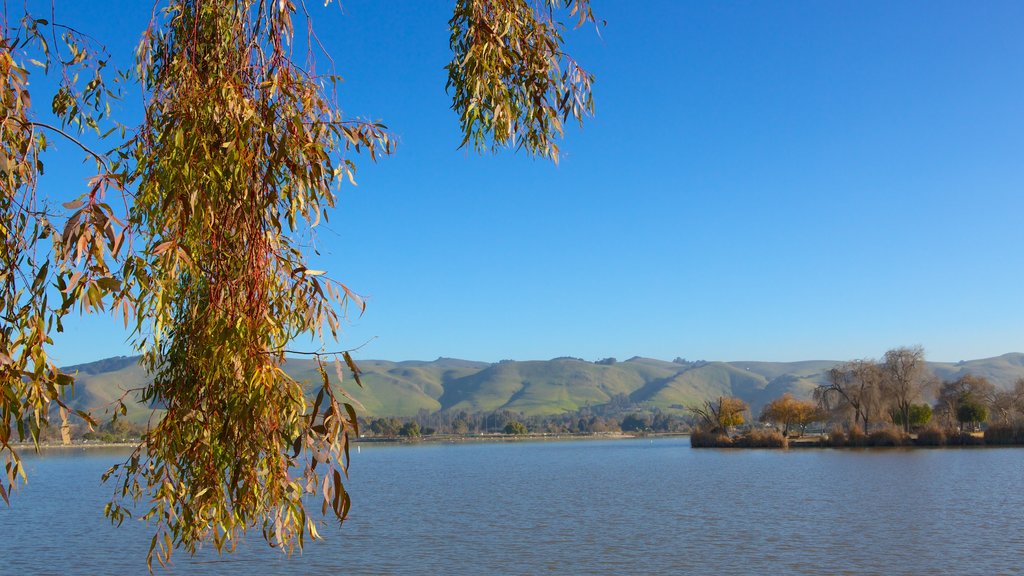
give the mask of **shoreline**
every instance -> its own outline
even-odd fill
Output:
[[[678,438],[691,437],[690,432],[646,433],[603,432],[599,433],[536,433],[515,435],[498,433],[457,435],[433,435],[414,438],[396,437],[364,437],[353,439],[351,443],[371,445],[375,444],[394,445],[485,443],[533,442],[556,441],[584,441]],[[837,446],[823,445],[820,436],[808,435],[787,439],[787,446],[743,446],[739,445],[717,446],[700,446],[695,449],[750,450],[754,449],[777,450],[801,449],[875,450],[896,448],[906,450],[910,449],[977,448],[1023,448],[1023,443],[1008,443],[994,444],[976,443],[935,445],[919,444],[913,441],[896,446],[886,445],[845,445]],[[11,442],[11,447],[20,451],[26,451],[114,449],[129,449],[137,447],[139,442],[104,442],[81,440],[68,444],[56,443],[42,443],[37,446],[27,442]]]
[[[619,432],[603,432],[586,434],[562,433],[501,434],[433,435],[413,438],[397,437],[363,437],[351,439],[353,444],[410,444],[443,443],[453,444],[462,443],[498,443],[532,441],[582,441],[605,440],[622,440],[646,438],[687,437],[690,433],[664,433],[634,434]],[[77,440],[68,444],[47,442],[36,445],[29,442],[12,442],[11,447],[20,450],[30,449],[35,450],[121,448],[135,448],[139,442],[103,442],[84,440]]]

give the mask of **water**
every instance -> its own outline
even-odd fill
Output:
[[[177,553],[171,574],[711,574],[1012,574],[1024,569],[1024,449],[719,451],[690,449],[686,439],[639,440],[399,446],[363,446],[355,456],[349,488],[355,498],[351,519],[341,528],[327,527],[327,540],[308,544],[305,553],[288,558],[266,547],[256,533],[234,555],[219,556],[208,549],[194,558]],[[99,485],[99,475],[124,452],[74,450],[48,453],[27,460],[31,483],[16,494],[9,509],[0,505],[0,574],[144,574],[148,532],[140,521],[113,528],[101,516],[110,488]]]

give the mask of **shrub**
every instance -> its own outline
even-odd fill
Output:
[[[513,435],[520,435],[527,434],[528,430],[526,426],[522,423],[516,420],[512,420],[505,426],[503,430],[504,434]]]
[[[862,429],[859,426],[855,425],[850,428],[848,433],[846,436],[846,445],[853,447],[862,447],[868,444],[866,435]]]
[[[925,425],[931,420],[933,413],[931,406],[927,404],[913,404],[909,406],[909,427],[913,429],[918,429]],[[904,415],[900,410],[893,409],[890,413],[894,424],[898,426],[905,426]]]
[[[695,431],[690,435],[691,447],[695,448],[718,447],[732,447],[732,441],[727,435],[717,432]]]
[[[956,416],[958,421],[962,424],[966,424],[975,429],[978,423],[986,421],[988,417],[988,411],[986,406],[968,397],[960,403],[957,409]]]
[[[788,440],[782,433],[776,430],[749,430],[733,442],[733,446],[752,448],[788,448]]]
[[[903,432],[895,428],[889,427],[873,431],[867,438],[867,445],[872,447],[893,446],[891,447],[905,445],[907,439]]]
[[[1021,444],[1024,439],[1024,431],[1016,429],[1013,425],[1007,424],[995,424],[990,426],[984,433],[984,440],[986,445],[1008,445]]]
[[[916,444],[920,446],[945,446],[947,442],[947,435],[940,427],[932,426],[919,431]]]
[[[827,447],[829,446],[834,447],[842,447],[846,445],[846,435],[842,427],[837,424],[832,427],[827,436],[821,439],[821,445]]]

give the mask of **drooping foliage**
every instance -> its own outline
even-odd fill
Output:
[[[62,398],[74,379],[60,371],[48,355],[53,332],[60,330],[74,298],[64,293],[66,284],[60,270],[66,270],[68,256],[55,211],[36,187],[44,168],[42,157],[48,147],[47,134],[68,136],[88,130],[97,130],[108,114],[107,98],[112,95],[103,81],[104,55],[76,31],[27,16],[16,22],[7,21],[6,5],[0,15],[0,456],[6,474],[0,478],[0,498],[7,501],[14,485],[25,478],[19,455],[12,445],[15,440],[38,442],[40,431],[48,425],[54,411],[59,414],[66,430],[69,411]],[[59,125],[39,122],[29,87],[31,75],[48,71],[57,77],[56,90],[49,105]],[[98,214],[110,208],[97,201],[91,208]],[[101,158],[87,149],[100,168],[103,164]],[[83,89],[75,83],[77,78],[87,79]],[[88,414],[78,414],[91,423]]]
[[[571,117],[577,121],[594,112],[591,88],[593,77],[563,50],[562,25],[553,14],[557,8],[568,9],[578,26],[595,21],[588,0],[458,0],[450,23],[453,57],[448,66],[448,88],[452,95],[452,108],[459,114],[464,134],[462,144],[481,149],[510,146],[558,161],[559,150],[555,140],[563,133],[563,125]]]
[[[303,494],[317,493],[338,519],[345,519],[350,503],[341,478],[346,473],[349,435],[358,429],[352,405],[337,400],[324,373],[316,403],[310,409],[302,386],[282,370],[287,343],[306,333],[336,336],[340,311],[350,300],[363,305],[348,288],[307,267],[299,245],[335,202],[334,184],[352,171],[352,164],[335,158],[348,147],[389,154],[392,144],[381,125],[345,121],[322,90],[320,80],[293,62],[287,50],[293,36],[291,3],[186,0],[171,3],[158,15],[137,56],[147,103],[144,126],[121,150],[135,196],[129,225],[139,239],[122,267],[123,288],[114,298],[130,316],[135,342],[153,379],[142,396],[167,408],[130,459],[116,471],[121,487],[107,514],[119,522],[131,511],[120,499],[150,503],[143,517],[156,526],[151,549],[161,563],[179,546],[192,553],[207,538],[218,548],[233,548],[238,533],[256,525],[272,544],[289,547],[318,532],[304,505]]]
[[[37,27],[55,24],[26,17],[16,38],[5,21],[0,42],[0,100],[3,106],[0,215],[5,251],[0,272],[4,329],[0,337],[2,452],[7,459],[8,489],[21,469],[8,437],[12,428],[33,439],[71,380],[46,359],[46,348],[66,312],[110,309],[123,320],[153,379],[141,392],[143,400],[166,408],[162,417],[153,420],[132,455],[103,478],[115,478],[115,494],[105,513],[116,523],[139,513],[155,528],[148,558],[165,564],[176,547],[191,552],[208,540],[219,550],[232,550],[241,532],[258,527],[270,544],[290,550],[319,535],[304,495],[320,495],[322,511],[344,521],[351,503],[342,481],[347,472],[350,434],[358,432],[355,410],[319,365],[321,380],[312,393],[281,370],[288,343],[306,333],[335,339],[348,305],[364,306],[348,287],[307,266],[304,250],[313,240],[313,230],[334,204],[337,184],[352,179],[355,166],[347,154],[367,151],[372,158],[393,152],[393,142],[382,125],[343,118],[328,88],[334,77],[316,75],[312,54],[317,41],[304,5],[290,0],[161,0],[138,48],[135,76],[144,94],[145,120],[136,130],[111,132],[122,139],[105,155],[92,153],[98,168],[86,194],[69,204],[60,231],[45,208],[36,210],[35,185],[45,141],[30,110],[25,66],[13,57],[29,40],[47,46]],[[567,9],[580,24],[593,20],[587,0],[520,1],[458,0],[451,23],[454,54],[447,82],[468,141],[479,149],[509,145],[557,160],[555,141],[569,115],[578,120],[591,111],[590,78],[564,51],[555,9]],[[52,106],[65,125],[99,130],[108,91],[97,73],[80,93],[73,74],[65,74]],[[77,35],[69,29],[63,38],[71,57],[60,65],[102,68],[103,62],[78,45]],[[301,65],[293,56],[296,23],[308,27],[297,35],[310,47]],[[360,371],[346,352],[333,368],[342,377],[342,359],[358,383]],[[38,250],[37,239],[53,238],[53,248]],[[61,296],[57,306],[47,300],[55,288]],[[124,210],[116,211],[112,199],[123,200]]]

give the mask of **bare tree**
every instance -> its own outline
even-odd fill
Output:
[[[884,413],[882,402],[882,384],[884,380],[883,372],[877,361],[866,359],[851,361],[837,366],[828,371],[829,384],[819,386],[814,392],[814,396],[825,411],[830,411],[847,409],[853,412],[854,425],[861,424],[866,432],[878,413]]]
[[[911,419],[910,415],[912,403],[918,400],[932,383],[933,379],[925,364],[923,347],[919,346],[895,348],[886,352],[882,365],[884,377],[882,388],[885,396],[893,405],[894,413],[899,414],[905,432],[909,433]]]
[[[1004,424],[1012,424],[1024,411],[1024,378],[1018,378],[1012,390],[998,390],[994,392],[990,405],[991,411],[999,423]]]

